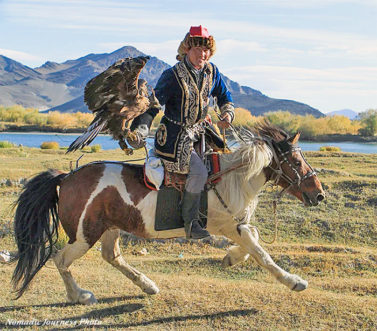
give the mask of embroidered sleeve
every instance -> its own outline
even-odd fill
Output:
[[[225,82],[224,82],[218,69],[215,65],[212,64],[213,68],[213,77],[214,81],[213,88],[211,94],[212,96],[217,97],[217,102],[222,114],[227,113],[231,116],[233,122],[234,116],[234,106],[232,97],[230,92],[226,86]]]
[[[223,114],[228,113],[231,117],[231,122],[233,122],[235,114],[234,107],[232,103],[226,103],[228,104],[224,104],[220,109],[222,115],[225,115]]]

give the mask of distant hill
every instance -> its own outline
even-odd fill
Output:
[[[97,54],[89,54],[80,58],[59,63],[48,61],[41,66],[33,69],[9,58],[0,55],[0,104],[7,106],[15,104],[19,104],[25,107],[33,107],[42,110],[57,110],[64,112],[88,111],[83,99],[83,91],[86,84],[90,79],[102,72],[119,59],[126,57],[146,55],[132,46],[125,46],[111,53]],[[227,77],[223,76],[228,87],[232,94],[236,107],[242,107],[247,109],[254,115],[260,115],[268,112],[282,110],[301,115],[310,114],[316,117],[324,116],[320,111],[305,104],[291,100],[277,99],[270,98],[259,91],[246,86],[241,86]],[[142,78],[146,79],[151,86],[155,86],[162,72],[171,66],[155,57],[151,57],[141,74]]]
[[[326,114],[327,116],[340,115],[345,116],[352,120],[356,119],[358,117],[358,113],[350,109],[343,109],[341,110],[333,111]]]

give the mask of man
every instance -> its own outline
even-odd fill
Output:
[[[227,128],[233,119],[234,115],[233,100],[216,66],[208,62],[216,49],[214,37],[210,36],[206,28],[199,26],[192,26],[178,48],[177,64],[163,72],[155,88],[155,94],[161,105],[165,105],[165,111],[156,133],[155,140],[155,152],[162,160],[167,171],[188,175],[182,202],[182,217],[184,221],[186,238],[200,239],[211,235],[199,225],[199,209],[201,192],[204,188],[208,175],[207,170],[202,160],[194,150],[193,145],[205,131],[204,125],[207,114],[210,95],[216,97],[221,113],[221,120],[217,123],[220,128]],[[151,108],[134,120],[130,128],[143,136],[147,135],[152,122],[159,109]]]

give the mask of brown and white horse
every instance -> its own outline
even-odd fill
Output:
[[[149,190],[143,183],[143,171],[140,165],[104,161],[87,164],[67,174],[51,170],[41,173],[29,181],[18,199],[15,220],[15,235],[18,248],[18,263],[15,269],[12,280],[17,292],[17,298],[21,296],[36,273],[41,269],[53,252],[59,221],[69,238],[69,243],[54,256],[54,261],[64,281],[69,301],[85,304],[96,303],[96,298],[91,292],[81,289],[76,283],[69,269],[73,261],[81,257],[100,239],[102,243],[102,257],[120,271],[148,294],[156,294],[159,290],[155,283],[137,270],[126,263],[120,252],[119,243],[120,229],[144,238],[164,238],[181,237],[185,235],[183,228],[158,232],[154,228],[157,192]],[[229,249],[223,261],[224,266],[230,266],[243,261],[252,255],[259,265],[269,270],[276,279],[292,290],[299,291],[306,289],[309,283],[296,275],[291,274],[276,265],[269,255],[258,243],[258,232],[248,224],[257,204],[257,195],[267,181],[272,180],[307,205],[317,205],[324,197],[324,192],[314,171],[304,158],[297,144],[299,134],[289,138],[285,132],[268,124],[262,124],[254,130],[256,136],[247,130],[243,130],[242,139],[238,148],[233,153],[220,155],[221,169],[225,172],[220,181],[208,194],[208,210],[207,229],[213,235],[223,235],[237,243]],[[244,219],[241,224],[237,219]]]

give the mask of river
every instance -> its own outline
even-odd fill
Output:
[[[29,147],[40,147],[41,143],[47,141],[57,141],[61,147],[68,146],[80,135],[76,134],[67,134],[45,133],[0,133],[0,141],[8,141],[17,145],[21,145]],[[367,143],[345,142],[309,142],[301,141],[299,145],[300,145],[303,151],[318,151],[321,146],[331,146],[340,147],[341,151],[346,152],[353,152],[371,154],[377,154],[377,143]],[[92,145],[99,143],[104,150],[119,148],[118,143],[111,139],[110,135],[98,135],[92,143]],[[149,146],[153,146],[153,138],[148,138],[147,141]]]

